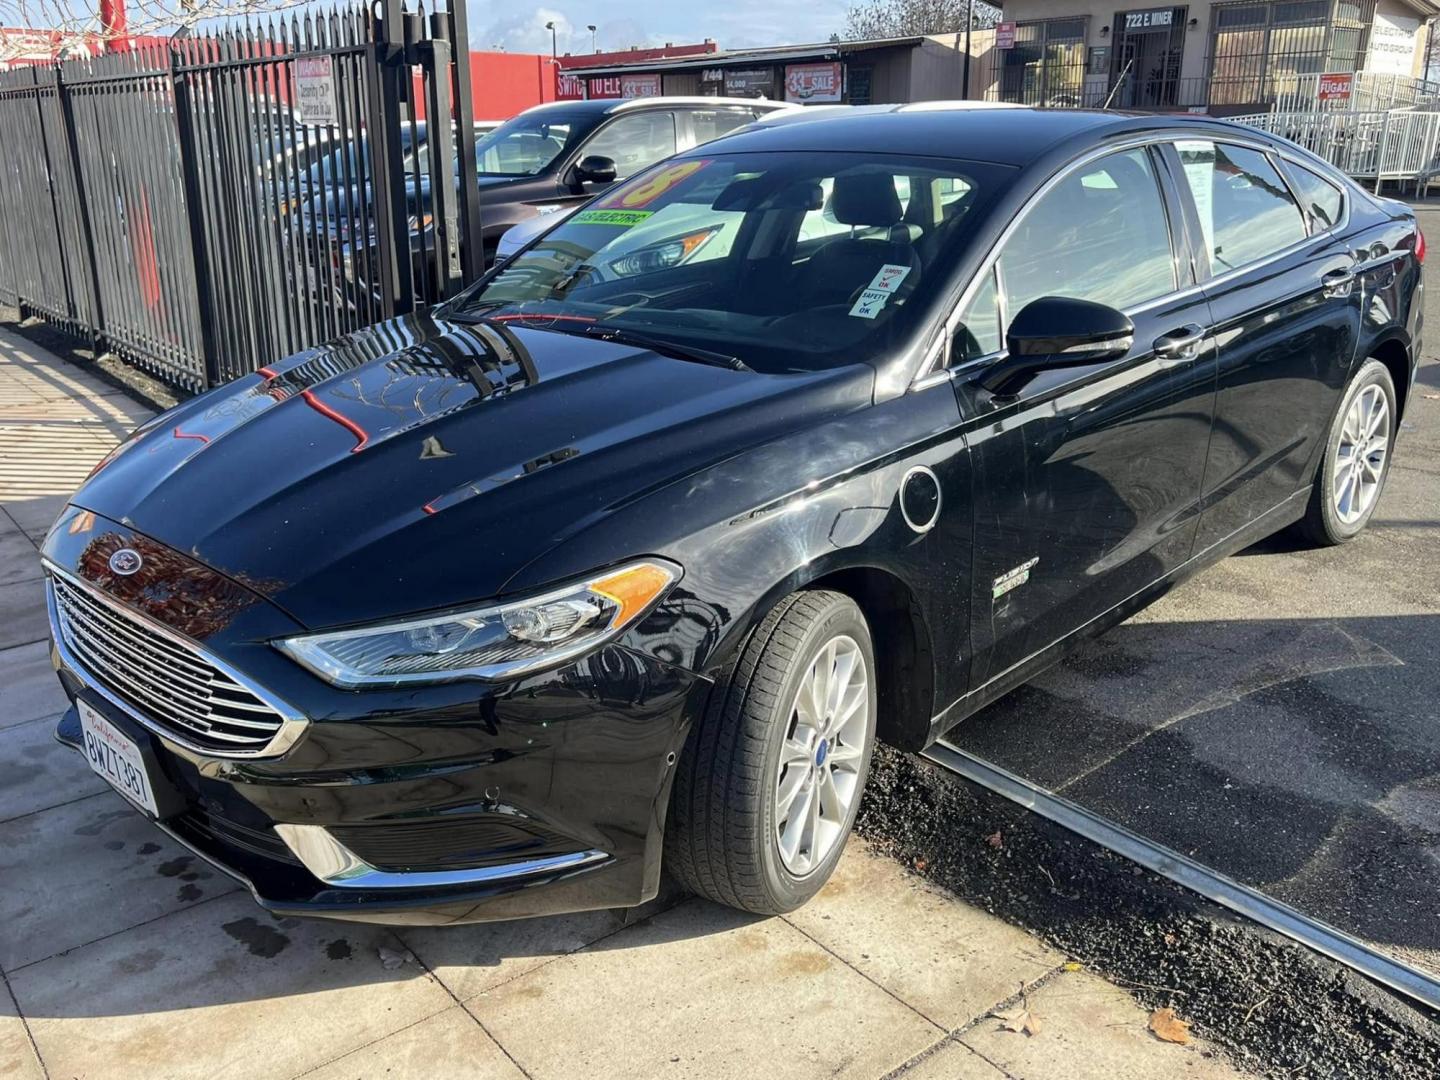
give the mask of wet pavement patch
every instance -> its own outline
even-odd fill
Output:
[[[1238,918],[1035,815],[927,762],[882,746],[878,748],[858,826],[862,835],[966,901],[1026,928],[1129,991],[1150,1008],[1171,1007],[1200,1034],[1226,1048],[1243,1067],[1268,1074],[1432,1080],[1440,1057],[1440,1017],[1413,1006],[1302,946]]]
[[[1399,615],[1387,618],[1195,620],[1197,605],[1214,606],[1212,597],[1181,591],[1147,612],[1147,621],[1126,623],[952,730],[946,741],[1140,834],[1440,976],[1440,742],[1434,738],[1440,669],[1429,661],[1440,615]],[[1243,557],[1207,571],[1218,578],[1207,591],[1234,595],[1259,561]],[[1190,621],[1163,621],[1183,611]]]
[[[326,954],[329,959],[336,960],[349,959],[352,955],[352,947],[346,939],[342,938],[329,941],[326,946]]]
[[[251,954],[268,959],[279,955],[290,943],[290,939],[272,927],[262,924],[252,917],[244,917],[221,925],[223,931],[233,939],[245,945]]]

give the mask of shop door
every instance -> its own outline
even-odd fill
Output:
[[[1114,102],[1121,108],[1154,109],[1173,108],[1177,106],[1181,61],[1183,53],[1187,7],[1180,6],[1125,11],[1116,13],[1113,24],[1115,43],[1112,56],[1112,85],[1123,80]]]

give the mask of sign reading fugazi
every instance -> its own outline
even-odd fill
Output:
[[[1319,77],[1317,96],[1320,101],[1349,101],[1351,97],[1353,74],[1348,72],[1326,73]]]

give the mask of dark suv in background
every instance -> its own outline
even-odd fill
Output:
[[[657,97],[636,99],[558,102],[532,107],[503,124],[476,143],[476,155],[485,264],[492,262],[501,236],[512,226],[545,214],[566,210],[657,162],[738,129],[767,114],[794,107],[786,103],[714,97]],[[411,235],[412,257],[418,264],[434,251],[434,228],[427,211],[416,218]]]

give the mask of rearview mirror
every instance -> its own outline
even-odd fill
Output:
[[[1043,370],[1086,366],[1125,356],[1133,346],[1134,328],[1132,321],[1122,312],[1108,306],[1080,299],[1061,297],[1043,297],[1029,303],[1012,320],[1006,339],[1008,357],[991,366],[980,379],[980,385],[996,396],[1012,396]]]
[[[616,162],[611,158],[600,155],[588,155],[580,160],[575,167],[575,174],[578,182],[607,184],[615,182],[617,172]]]

